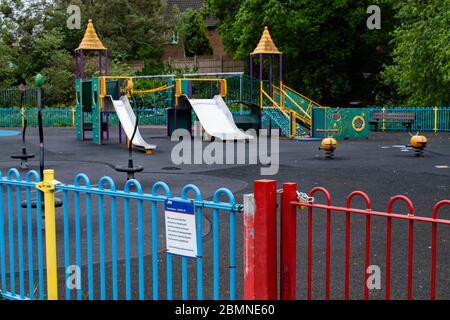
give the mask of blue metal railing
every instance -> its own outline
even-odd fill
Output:
[[[106,259],[105,240],[106,229],[105,216],[106,198],[110,199],[110,209],[112,281],[112,299],[118,299],[118,241],[117,216],[119,199],[123,202],[123,229],[125,276],[125,299],[132,299],[132,279],[130,227],[133,223],[130,218],[137,217],[137,268],[138,300],[147,298],[145,294],[144,259],[144,204],[151,204],[151,227],[152,289],[152,299],[159,299],[158,250],[158,216],[157,205],[173,199],[169,188],[164,182],[158,182],[153,185],[151,194],[143,193],[141,184],[135,179],[127,181],[123,191],[117,191],[114,182],[110,177],[103,177],[96,188],[92,187],[88,178],[85,174],[81,174],[76,177],[74,185],[58,185],[56,189],[63,192],[65,265],[66,271],[71,263],[69,249],[70,245],[69,234],[70,206],[69,193],[74,195],[75,242],[76,246],[76,265],[82,265],[81,204],[80,197],[82,193],[85,197],[85,203],[84,207],[86,214],[85,224],[86,234],[87,276],[87,285],[88,299],[107,298],[105,263]],[[219,277],[219,211],[225,211],[229,213],[230,226],[229,279],[230,283],[229,294],[230,299],[236,299],[236,286],[235,215],[241,206],[235,204],[234,197],[228,189],[222,188],[216,191],[212,201],[202,200],[202,195],[198,187],[194,185],[186,185],[181,192],[181,199],[187,199],[188,192],[193,192],[195,199],[191,200],[195,206],[196,212],[198,246],[197,269],[197,299],[203,299],[203,259],[202,253],[203,243],[202,231],[203,210],[208,208],[213,210],[213,257],[214,299],[220,299]],[[95,212],[92,207],[93,197],[97,197],[97,203],[99,239],[99,267],[100,297],[95,297],[94,292],[94,282],[93,261],[94,255],[92,233],[93,224],[92,217]],[[188,299],[188,258],[181,256],[181,299]],[[173,299],[173,254],[166,253],[167,286],[167,299]],[[226,195],[229,199],[228,203],[219,202],[220,195]],[[82,288],[78,288],[77,293],[77,299],[82,299]],[[66,299],[71,299],[71,291],[66,288]],[[136,206],[133,211],[132,201],[136,202]],[[164,195],[158,195],[159,190],[163,191]],[[105,185],[110,185],[108,190]]]
[[[72,266],[78,267],[80,271],[77,287],[72,288],[66,283],[58,283],[66,299],[153,299],[190,299],[189,283],[196,283],[196,300],[204,299],[204,277],[205,259],[212,268],[212,299],[224,298],[222,292],[229,291],[228,299],[236,299],[236,213],[242,209],[241,205],[235,203],[234,197],[230,190],[221,187],[214,193],[212,201],[204,200],[200,189],[191,183],[182,188],[180,197],[173,197],[169,186],[163,182],[152,184],[151,193],[144,193],[141,183],[133,179],[126,182],[122,190],[118,190],[114,181],[109,177],[102,177],[95,187],[85,174],[77,174],[73,184],[58,184],[55,191],[62,195],[63,205],[56,220],[58,266],[65,269],[64,282],[70,281]],[[40,205],[32,210],[31,201],[34,194],[37,204],[41,203],[41,192],[36,191],[36,183],[40,179],[35,171],[28,172],[25,182],[21,180],[19,172],[15,169],[10,169],[6,176],[0,178],[0,248],[1,294],[4,298],[19,299],[44,299],[44,249],[42,242],[43,232],[41,219],[43,212]],[[159,207],[170,200],[190,200],[195,207],[197,242],[197,258],[178,257],[167,252],[161,256],[160,252],[165,249],[163,243],[164,233],[157,228],[164,213]],[[212,257],[203,257],[203,224],[205,211],[212,211]],[[26,212],[28,255],[25,264],[22,211]],[[220,237],[222,222],[223,217],[228,218],[229,237]],[[229,246],[227,273],[220,272],[225,255],[220,250]],[[165,289],[161,287],[161,266],[166,262]],[[229,278],[229,287],[221,291],[220,282],[221,277]],[[196,274],[189,278],[189,269],[195,264]],[[28,291],[25,285],[25,275],[28,271]],[[23,190],[25,194],[26,206],[22,201]],[[220,197],[226,197],[228,202],[221,202]],[[144,250],[149,243],[152,250]],[[181,280],[181,294],[177,284]],[[36,268],[38,273],[37,282],[35,276]],[[151,272],[151,279],[146,279]]]
[[[32,195],[35,193],[35,203],[41,203],[41,192],[36,192],[35,185],[40,180],[37,171],[30,171],[26,176],[25,180],[21,180],[20,172],[15,169],[10,169],[4,178],[0,171],[0,249],[1,297],[8,299],[44,299],[44,256],[41,205],[33,209],[31,203],[33,199]],[[22,203],[23,193],[25,191],[25,199]],[[23,211],[27,213],[24,221]],[[35,276],[35,270],[37,270],[37,280]],[[6,188],[6,195],[3,193]]]
[[[97,186],[92,186],[86,174],[78,174],[72,185],[57,184],[57,192],[62,194],[62,222],[57,219],[58,237],[58,259],[66,271],[64,281],[70,278],[69,268],[74,265],[81,269],[79,287],[74,289],[64,283],[66,300],[70,300],[75,290],[77,299],[138,299],[161,299],[160,276],[159,267],[162,261],[157,255],[162,246],[158,241],[161,236],[158,231],[158,220],[161,216],[158,206],[169,200],[181,199],[191,201],[195,208],[197,240],[197,258],[193,259],[165,254],[166,270],[166,299],[174,299],[174,280],[179,279],[175,275],[175,259],[181,259],[181,299],[189,299],[189,265],[195,262],[196,296],[198,300],[204,299],[203,217],[206,209],[212,211],[213,264],[213,299],[221,299],[220,277],[221,249],[225,246],[220,240],[220,213],[227,213],[229,222],[229,274],[229,299],[236,299],[236,213],[242,209],[241,205],[236,204],[232,193],[227,188],[220,188],[214,194],[212,201],[204,200],[199,187],[189,184],[182,189],[180,198],[173,197],[169,186],[163,182],[157,182],[152,186],[150,194],[144,193],[141,184],[135,179],[127,181],[122,190],[116,190],[116,183],[109,177],[102,177]],[[33,210],[31,201],[41,204],[41,192],[35,190],[39,177],[37,172],[31,170],[23,181],[17,169],[10,169],[5,177],[0,177],[0,249],[1,297],[9,299],[45,299],[43,230],[42,211],[40,204]],[[147,261],[151,255],[151,294],[145,290],[150,287],[146,281]],[[151,254],[145,251],[147,229],[151,235]],[[227,197],[229,202],[220,202],[221,195]],[[145,209],[149,204],[150,214]],[[150,222],[151,227],[147,228],[146,222]],[[138,257],[132,257],[136,250]],[[22,213],[27,213],[24,221]],[[123,213],[123,221],[118,217]],[[194,199],[188,198],[191,193]],[[124,247],[120,253],[122,243]]]

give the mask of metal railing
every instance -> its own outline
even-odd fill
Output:
[[[368,107],[368,113],[370,119],[373,112],[400,113],[415,113],[415,119],[412,123],[412,131],[445,132],[450,132],[450,107],[389,107],[384,108],[380,107]],[[74,109],[70,108],[45,108],[43,111],[43,120],[44,126],[51,127],[72,127],[74,122]],[[141,118],[140,124],[146,126],[166,126],[166,108],[145,108],[148,103],[146,100],[138,96],[137,101]],[[22,118],[17,108],[0,108],[0,127],[18,127],[22,126]],[[390,120],[388,121],[380,121],[379,127],[381,131],[407,131],[401,120]],[[257,104],[257,97],[238,96],[233,93],[235,89],[239,91],[239,80],[236,87],[230,87],[229,95],[226,99],[226,103],[232,103],[238,101],[252,101]],[[37,113],[36,109],[24,108],[26,113],[29,126],[37,126]],[[118,125],[117,116],[110,114],[111,125]],[[248,83],[244,81],[244,93],[248,88]],[[274,91],[275,101],[278,99],[278,93]],[[255,93],[258,88],[255,82]],[[230,84],[228,79],[229,86],[233,86],[234,83]],[[284,107],[288,107],[285,102]],[[87,114],[88,120],[89,122],[89,114]]]
[[[402,194],[389,198],[386,211],[374,210],[369,196],[361,191],[353,191],[346,197],[344,206],[333,205],[329,190],[321,187],[314,188],[308,193],[300,193],[296,183],[283,183],[283,189],[276,190],[277,180],[256,180],[253,194],[244,195],[244,267],[247,272],[244,279],[244,296],[251,299],[282,299],[286,300],[305,299],[383,299],[411,299],[415,297],[432,299],[448,297],[449,282],[445,275],[449,265],[446,256],[450,223],[444,216],[450,209],[450,199],[439,200],[427,214],[417,214],[412,201]],[[280,220],[278,225],[277,194],[281,194]],[[280,234],[280,257],[277,253],[277,238]],[[254,266],[261,266],[260,271]],[[279,278],[276,269],[280,270]]]
[[[140,182],[133,179],[126,182],[122,190],[118,190],[114,181],[109,177],[102,177],[94,187],[85,174],[77,174],[73,184],[63,184],[53,179],[53,170],[44,170],[44,181],[39,183],[38,173],[32,171],[27,174],[25,181],[21,180],[20,173],[15,169],[10,169],[5,177],[0,177],[0,250],[1,296],[10,299],[56,299],[64,296],[57,291],[63,289],[65,299],[161,299],[190,299],[189,283],[195,283],[196,298],[200,300],[205,298],[205,282],[212,280],[212,296],[206,298],[223,299],[226,291],[228,299],[236,299],[236,215],[243,206],[236,204],[233,194],[227,188],[220,188],[214,192],[212,200],[205,200],[199,188],[191,183],[182,188],[180,197],[174,197],[168,185],[163,182],[157,182],[152,185],[150,193],[145,193]],[[163,225],[161,206],[170,201],[189,201],[195,208],[197,246],[197,258],[175,256],[169,252],[164,255],[164,233],[157,227]],[[204,256],[203,226],[205,214],[212,214],[212,256]],[[62,206],[55,218],[50,211],[55,211],[55,193],[62,194]],[[26,224],[28,244],[28,258],[24,261],[24,244],[22,227]],[[79,270],[75,288],[68,285],[74,269]],[[43,228],[41,202],[45,195],[45,232]],[[161,265],[165,265],[165,289],[161,285]],[[204,280],[205,263],[213,269],[207,271],[212,277]],[[228,281],[228,288],[220,290],[221,278]],[[57,270],[64,265],[65,275],[57,277]],[[227,272],[221,271],[221,265],[228,259]],[[189,269],[195,266],[195,275],[189,278]],[[227,237],[219,237],[225,228],[229,229]],[[38,281],[34,280],[37,259]],[[42,246],[43,233],[46,239],[46,246]],[[21,218],[24,211],[27,215],[26,222]],[[228,202],[220,202],[221,197],[226,197]],[[48,273],[44,283],[44,267]],[[24,279],[28,272],[28,288]],[[20,278],[18,289],[16,283],[16,277]],[[228,248],[228,255],[223,253],[224,248]],[[32,206],[33,196],[37,205]],[[21,198],[25,190],[25,201]]]
[[[368,107],[369,114],[369,118],[372,118],[372,113],[376,112],[395,113],[415,113],[415,119],[412,123],[411,130],[415,131],[440,132],[450,132],[450,107]],[[388,121],[380,121],[379,128],[383,131],[405,131],[409,130],[403,125],[403,120],[390,120]]]

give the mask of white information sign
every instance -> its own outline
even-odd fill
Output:
[[[189,257],[197,258],[197,241],[196,226],[195,207],[193,203],[183,200],[167,200],[165,207],[165,218],[166,240],[166,244],[167,252],[173,254]]]

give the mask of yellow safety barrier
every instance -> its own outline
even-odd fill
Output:
[[[40,182],[36,185],[37,189],[44,193],[45,223],[46,258],[47,278],[47,292],[48,300],[58,300],[57,270],[57,262],[56,239],[55,209],[55,186],[60,183],[54,179],[54,170],[44,170],[43,174],[44,178],[42,182]]]
[[[176,84],[176,98],[180,97],[182,94],[181,82],[184,81],[214,81],[219,83],[220,85],[220,95],[224,98],[227,94],[227,83],[225,79],[215,78],[179,78],[175,80]]]
[[[99,76],[100,82],[100,98],[104,98],[106,95],[107,90],[106,87],[106,81],[109,80],[117,80],[124,79],[128,81],[129,85],[133,86],[133,78],[128,76],[101,76],[100,78]]]
[[[103,105],[103,99],[106,95],[107,92],[106,83],[107,80],[117,80],[124,79],[128,81],[128,85],[129,87],[133,87],[133,78],[128,76],[101,76],[100,78],[99,76],[100,84],[100,92],[99,96],[100,100],[100,109],[102,109]]]

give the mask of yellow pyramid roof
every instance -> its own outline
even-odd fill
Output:
[[[282,54],[275,45],[271,37],[267,26],[266,26],[263,33],[261,38],[257,46],[253,52],[252,51],[251,55],[262,54],[275,54],[280,55]]]
[[[108,49],[103,45],[97,34],[91,19],[89,19],[87,27],[83,38],[79,46],[76,50],[76,51],[80,50],[91,51],[104,51]]]

